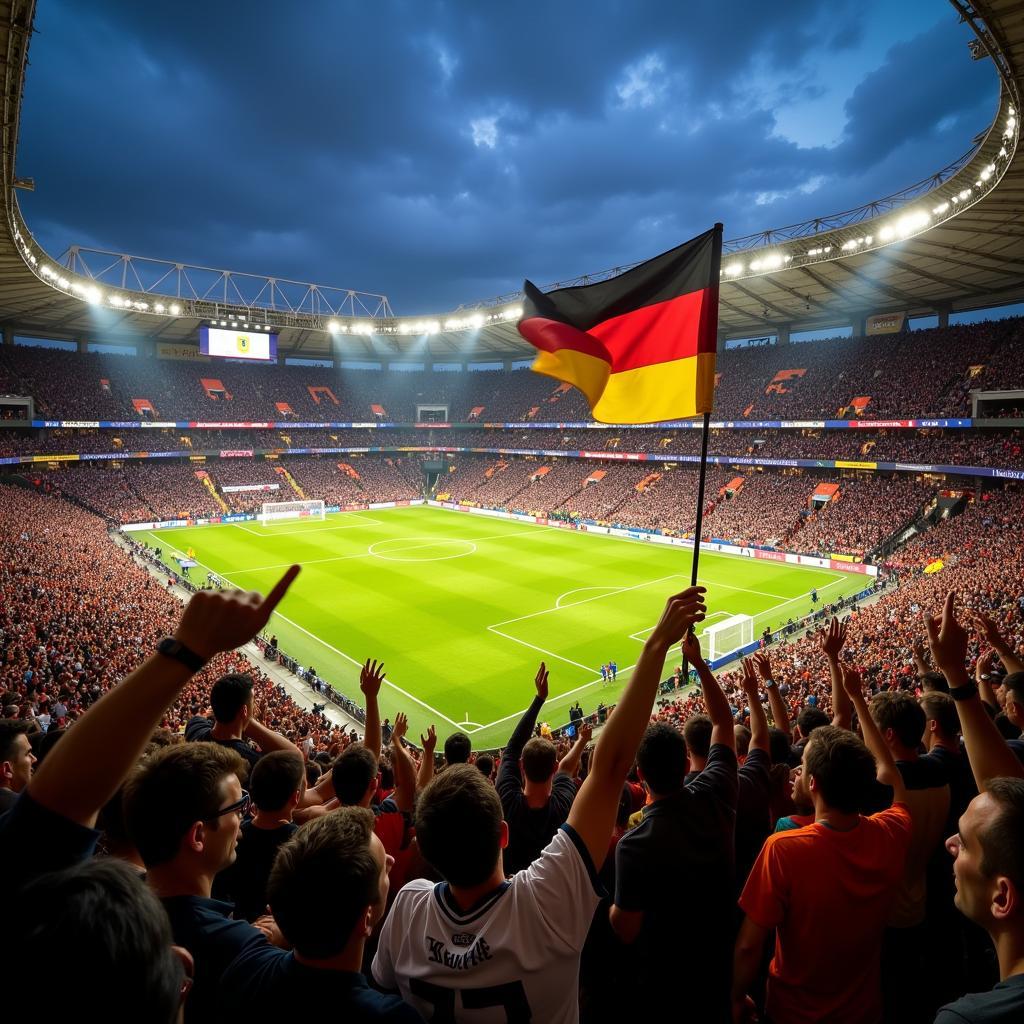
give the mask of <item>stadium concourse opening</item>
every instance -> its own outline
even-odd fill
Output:
[[[311,1019],[478,1024],[617,1024],[639,1014],[720,1024],[1015,1024],[1024,1019],[1024,160],[1019,148],[1024,19],[1015,0],[933,5],[626,5],[599,0],[453,17],[446,6],[308,5],[206,5],[202,25],[157,5],[14,0],[0,7],[3,95],[0,255],[0,837],[8,1017],[29,1020],[281,1022]],[[325,265],[370,282],[386,273],[397,297],[308,282]],[[695,274],[668,268],[683,241],[719,219]],[[519,293],[522,276],[578,271],[585,255],[606,270]],[[100,246],[122,242],[170,261],[66,243],[65,229]],[[867,181],[894,191],[835,214]],[[264,53],[301,53],[264,73]],[[240,252],[251,272],[214,269]]]

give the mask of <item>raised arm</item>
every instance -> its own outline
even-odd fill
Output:
[[[750,710],[750,724],[751,736],[749,749],[758,749],[767,753],[769,749],[769,734],[767,717],[761,703],[754,664],[751,658],[744,658],[742,665],[743,669],[742,686],[747,699]]]
[[[723,744],[735,750],[734,720],[731,708],[716,677],[703,659],[699,641],[695,633],[691,631],[685,635],[683,642],[683,655],[696,670],[700,680],[705,706],[712,723],[711,744]]]
[[[254,741],[263,753],[275,751],[285,751],[296,754],[306,760],[297,746],[282,735],[266,726],[259,721],[259,717],[254,710],[254,715],[249,718],[244,730],[244,735],[249,739]]]
[[[541,662],[535,677],[536,696],[531,704],[515,727],[503,754],[503,764],[506,759],[517,766],[525,745],[532,736],[540,710],[548,696],[548,671],[544,662]]]
[[[137,762],[166,708],[173,702],[194,672],[172,656],[154,654],[91,707],[50,752],[29,783],[28,792],[37,803],[77,824],[92,827],[100,808],[110,799]],[[248,642],[261,630],[301,569],[292,565],[266,598],[255,592],[227,591],[201,591],[191,596],[173,638],[205,663],[219,652],[232,650]]]
[[[417,789],[422,791],[433,778],[435,769],[434,756],[437,740],[435,725],[430,725],[425,736],[421,734],[421,746],[423,752],[417,779]]]
[[[787,710],[778,686],[773,676],[769,657],[766,652],[760,651],[753,654],[753,661],[758,673],[764,682],[767,693],[773,721],[776,728],[791,736],[791,728]]]
[[[849,730],[852,726],[852,704],[844,688],[843,670],[839,660],[840,653],[845,643],[848,625],[833,616],[822,638],[821,646],[828,662],[831,682],[833,716],[832,725]]]
[[[650,717],[668,650],[696,623],[704,619],[706,611],[703,598],[704,587],[693,587],[669,599],[660,621],[648,638],[629,681],[600,736],[590,764],[590,771],[573,804],[568,821],[584,843],[594,864],[599,865],[604,862],[621,795],[622,786]]]
[[[405,748],[402,741],[408,730],[408,719],[404,713],[397,713],[391,737],[392,768],[394,772],[395,784],[394,799],[399,811],[411,812],[413,808],[417,783],[415,766],[410,754]]]
[[[592,726],[580,724],[579,735],[571,748],[558,764],[558,771],[566,774],[574,779],[578,774],[582,754],[592,735]]]
[[[919,677],[927,674],[931,669],[926,658],[926,647],[919,641],[915,641],[912,647],[912,653],[915,670]]]
[[[366,716],[363,744],[379,759],[381,755],[383,741],[378,699],[382,684],[386,677],[383,664],[367,659],[360,672],[360,689],[365,697]]]
[[[995,714],[999,711],[998,699],[992,685],[991,674],[998,659],[998,654],[994,650],[990,650],[976,658],[975,673],[975,680],[981,700],[992,709]]]
[[[955,595],[952,591],[947,594],[941,615],[924,615],[933,660],[949,684],[951,693],[957,703],[962,733],[970,764],[979,790],[983,790],[992,778],[1004,776],[1024,777],[1024,768],[1004,739],[983,705],[975,684],[970,679],[966,669],[968,640],[967,633],[955,618]]]
[[[982,614],[975,614],[974,619],[975,626],[996,653],[1008,673],[1024,672],[1024,661],[1020,658],[1002,635],[994,621],[989,617]]]
[[[906,803],[906,789],[902,778],[894,759],[870,713],[863,691],[863,683],[859,672],[851,668],[843,667],[842,672],[843,685],[852,707],[857,713],[864,741],[876,761],[876,777],[880,783],[889,786],[893,789],[893,803]]]

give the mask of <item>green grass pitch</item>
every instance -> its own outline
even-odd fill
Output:
[[[134,536],[162,548],[166,562],[192,546],[199,562],[240,588],[268,591],[287,565],[298,561],[304,568],[270,624],[284,650],[359,703],[358,667],[368,656],[384,660],[388,678],[381,695],[382,716],[407,712],[414,741],[433,722],[441,739],[459,727],[471,735],[476,748],[501,747],[533,695],[533,678],[540,659],[549,663],[551,695],[541,717],[553,726],[566,722],[568,705],[578,699],[586,712],[600,701],[612,704],[630,676],[644,638],[657,621],[667,596],[689,585],[692,552],[684,549],[423,507],[412,507],[330,515],[323,521],[288,520],[269,526],[256,522],[166,530]],[[865,576],[702,552],[699,578],[706,587],[710,622],[739,612],[754,616],[756,632],[811,611],[809,592],[815,586],[824,602],[863,588]],[[598,667],[612,659],[620,666],[616,684],[603,685]],[[665,670],[668,675],[680,659],[675,654]],[[191,570],[198,583],[206,571]]]

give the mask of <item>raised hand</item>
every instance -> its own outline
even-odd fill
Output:
[[[707,592],[704,586],[694,586],[680,593],[671,596],[667,602],[661,618],[648,639],[648,643],[669,647],[686,637],[693,625],[705,619],[706,609],[703,595]],[[697,655],[699,658],[699,644],[697,644]],[[684,644],[684,654],[686,654],[686,645]]]
[[[972,623],[980,635],[994,648],[998,648],[1004,645],[1005,642],[995,622],[989,617],[981,613],[975,613],[972,617]]]
[[[850,700],[858,707],[866,704],[862,675],[858,670],[844,665],[841,670],[843,687]]]
[[[683,654],[686,660],[689,664],[694,666],[703,663],[702,653],[699,639],[695,632],[687,632],[683,638],[681,648]]]
[[[593,726],[589,724],[581,724],[579,730],[579,735],[583,742],[583,746],[590,742],[593,734]]]
[[[541,662],[535,678],[535,685],[537,693],[543,702],[547,700],[549,691],[548,682],[548,671],[544,662]]]
[[[847,624],[839,622],[837,618],[833,617],[822,637],[821,646],[823,651],[830,660],[838,660],[840,652],[845,643],[847,631]]]
[[[941,614],[937,615],[925,613],[924,618],[932,654],[935,663],[944,674],[951,670],[961,674],[965,669],[968,643],[968,633],[955,618],[955,593],[950,590],[945,600]]]
[[[741,683],[744,691],[748,698],[754,699],[758,699],[758,683],[753,660],[745,657],[742,661],[742,678]]]
[[[408,718],[404,713],[398,712],[393,727],[391,742],[397,745],[404,737],[408,730]]]
[[[292,565],[265,598],[257,592],[229,591],[199,591],[194,594],[186,607],[174,635],[177,640],[206,660],[220,652],[232,650],[248,642],[261,631],[301,570],[300,566]]]
[[[758,651],[752,656],[752,660],[757,672],[763,681],[773,679],[771,664],[769,656],[766,651]]]
[[[428,727],[426,736],[421,734],[420,738],[421,742],[421,746],[425,755],[432,756],[436,747],[437,739],[435,726],[433,724]]]
[[[386,677],[383,664],[373,660],[367,659],[360,672],[360,689],[367,698],[377,696]]]

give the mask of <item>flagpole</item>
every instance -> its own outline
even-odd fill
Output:
[[[691,574],[691,586],[696,586],[698,581],[698,574],[700,547],[702,532],[709,432],[710,412],[705,412],[703,416],[701,454],[699,470],[694,545]],[[689,681],[689,662],[684,652],[682,664],[682,675],[683,685],[687,685]],[[695,632],[691,626],[690,633]]]
[[[696,586],[698,582],[699,557],[702,534],[709,434],[710,410],[703,412],[701,455],[700,459],[695,527],[694,546],[691,573],[691,586]],[[717,245],[713,265],[712,280],[717,282],[720,276],[721,242],[724,228],[722,223],[716,223],[714,227],[717,237]],[[689,681],[689,669],[688,660],[684,653],[682,665],[682,676],[685,686]],[[715,322],[717,335],[717,309]],[[695,631],[691,628],[691,634]]]
[[[698,569],[704,505],[709,431],[710,412],[704,412],[703,418],[701,456],[699,470],[695,531],[695,537],[691,576],[691,586],[695,586],[698,581]]]

